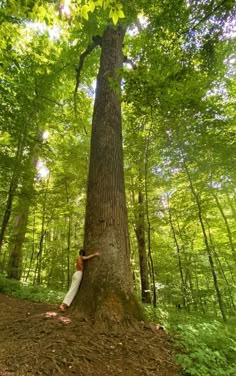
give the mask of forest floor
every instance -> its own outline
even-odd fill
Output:
[[[177,376],[179,368],[174,361],[174,356],[176,349],[173,339],[162,329],[158,329],[153,325],[140,324],[118,329],[118,326],[105,329],[104,325],[100,326],[87,321],[80,321],[68,312],[63,314],[59,313],[57,305],[41,303],[35,303],[6,295],[0,294],[0,376],[56,375],[101,376]]]

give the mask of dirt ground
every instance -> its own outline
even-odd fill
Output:
[[[69,313],[61,314],[58,310],[58,306],[27,301],[0,294],[0,376],[54,375],[103,376],[174,376],[178,375],[178,368],[174,362],[175,345],[172,339],[162,329],[156,330],[154,326],[142,324],[120,328],[116,326],[105,329],[107,326],[84,321],[80,321]]]

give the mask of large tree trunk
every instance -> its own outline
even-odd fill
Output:
[[[88,182],[84,245],[87,255],[99,248],[102,254],[100,258],[87,261],[83,281],[76,300],[76,307],[78,306],[81,315],[96,318],[101,318],[119,321],[129,316],[139,318],[141,315],[139,306],[136,301],[133,290],[132,277],[130,265],[130,254],[127,213],[125,197],[122,142],[120,88],[120,71],[123,61],[122,47],[125,31],[120,25],[116,28],[108,26],[105,31],[102,39],[100,67],[97,79],[97,85],[92,126],[90,161]]]

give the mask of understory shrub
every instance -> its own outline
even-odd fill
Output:
[[[61,291],[56,291],[42,286],[34,285],[27,284],[19,281],[18,280],[8,279],[4,276],[0,274],[0,292],[8,295],[37,302],[58,303],[62,301],[65,293]]]
[[[150,318],[156,322],[161,322],[169,333],[174,335],[175,341],[178,345],[180,350],[176,358],[182,369],[181,374],[187,376],[236,376],[236,340],[235,317],[229,318],[227,324],[215,318],[204,315],[200,315],[196,313],[187,314],[184,310],[180,311],[171,309],[156,309],[154,314],[153,310],[149,307],[145,309]],[[159,320],[156,319],[158,316]]]

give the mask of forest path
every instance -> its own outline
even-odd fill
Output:
[[[55,375],[102,376],[177,376],[178,368],[174,363],[173,358],[175,350],[175,346],[171,338],[162,330],[155,330],[147,325],[141,325],[137,328],[131,327],[120,331],[116,328],[107,330],[101,328],[97,325],[93,325],[89,322],[80,321],[68,313],[62,315],[58,310],[58,305],[35,303],[6,295],[0,294],[0,376],[29,376],[46,375],[51,376]]]

